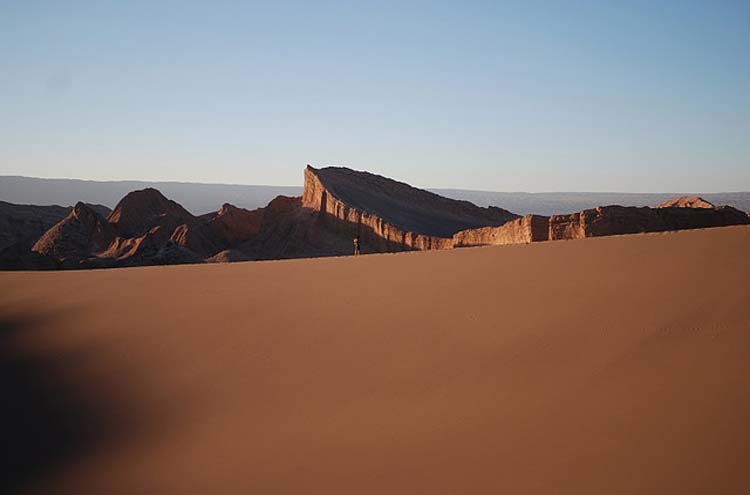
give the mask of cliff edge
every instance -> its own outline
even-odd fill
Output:
[[[304,192],[302,199],[302,206],[319,212],[323,222],[337,230],[360,238],[364,243],[375,244],[377,250],[403,250],[444,249],[452,247],[452,235],[466,229],[500,225],[519,217],[509,211],[495,207],[482,208],[466,201],[453,200],[382,176],[341,167],[314,168],[308,165],[305,170]]]

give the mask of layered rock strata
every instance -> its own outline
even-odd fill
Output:
[[[519,216],[497,207],[482,208],[465,201],[452,200],[381,176],[339,167],[316,169],[308,165],[306,169],[302,205],[319,213],[320,221],[339,233],[352,237],[358,237],[361,243],[376,251],[447,249],[453,247],[452,235],[465,229],[489,226],[499,226]]]
[[[501,226],[466,230],[453,235],[453,247],[523,243],[550,240],[581,239],[589,237],[667,231],[737,225],[750,224],[750,215],[730,206],[714,207],[696,206],[698,207],[668,206],[656,208],[640,207],[606,206],[567,215],[558,215],[548,216],[530,215],[507,223]]]

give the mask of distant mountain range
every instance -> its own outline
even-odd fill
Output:
[[[211,184],[172,182],[122,181],[93,181],[74,179],[51,179],[16,176],[0,176],[0,200],[17,204],[50,205],[72,206],[79,202],[105,205],[113,209],[120,199],[131,191],[153,188],[184,206],[187,210],[196,215],[204,214],[218,209],[225,203],[230,203],[242,208],[253,209],[267,205],[271,200],[280,195],[291,196],[301,196],[302,187]]]
[[[51,269],[106,268],[148,265],[259,260],[421,250],[450,249],[459,247],[521,243],[622,234],[750,224],[750,215],[730,206],[716,206],[701,197],[682,197],[666,201],[656,207],[603,206],[561,215],[518,214],[496,206],[478,206],[469,201],[452,199],[375,174],[338,167],[316,169],[309,166],[304,170],[304,187],[299,196],[278,195],[261,208],[247,209],[224,202],[219,209],[197,216],[153,187],[127,192],[114,208],[80,201],[73,207],[15,204],[0,200],[0,269]],[[50,195],[70,182],[64,181],[50,184]]]
[[[91,204],[98,204],[113,208],[121,198],[131,191],[149,188],[153,188],[179,203],[192,214],[199,215],[218,210],[226,202],[241,208],[252,209],[263,207],[277,196],[300,196],[304,189],[300,186],[278,186],[211,184],[176,182],[122,181],[92,181],[73,179],[50,179],[15,176],[0,176],[0,200],[17,204],[73,206],[79,201]],[[651,193],[550,192],[538,193],[477,191],[457,189],[428,189],[432,192],[448,198],[469,201],[481,207],[496,206],[521,214],[553,215],[588,209],[604,205],[641,206],[655,206],[671,198],[682,196],[700,196],[714,204],[731,205],[741,210],[750,211],[750,192],[714,193],[687,192]]]
[[[480,206],[496,205],[514,212],[524,214],[553,215],[611,205],[642,207],[646,206],[655,207],[664,202],[676,197],[701,197],[716,205],[730,205],[744,211],[750,211],[750,192],[709,193],[693,192],[649,193],[585,192],[548,192],[536,193],[514,192],[492,192],[450,189],[441,189],[433,191],[448,197],[470,201]]]

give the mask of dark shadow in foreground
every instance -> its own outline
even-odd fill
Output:
[[[25,336],[37,330],[38,321],[27,321],[0,316],[0,480],[0,493],[20,493],[36,482],[42,481],[65,464],[97,450],[128,433],[128,425],[122,422],[123,418],[111,413],[118,410],[117,404],[107,403],[107,398],[88,387],[76,386],[68,371],[75,368],[77,357],[75,353],[49,354],[39,350],[29,351]]]

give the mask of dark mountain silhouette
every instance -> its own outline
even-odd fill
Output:
[[[59,264],[55,258],[32,251],[32,247],[42,235],[71,213],[74,208],[55,205],[48,206],[18,205],[0,201],[0,269],[57,269]],[[84,205],[100,215],[108,215],[110,210],[102,205]]]
[[[46,231],[70,213],[70,208],[55,206],[18,205],[0,201],[0,251],[19,243],[25,245],[28,249]]]
[[[81,261],[92,256],[92,254],[105,250],[112,242],[116,236],[114,226],[92,208],[85,204],[79,202],[67,216],[48,230],[32,247],[32,251],[53,258],[66,265],[73,267]]]

